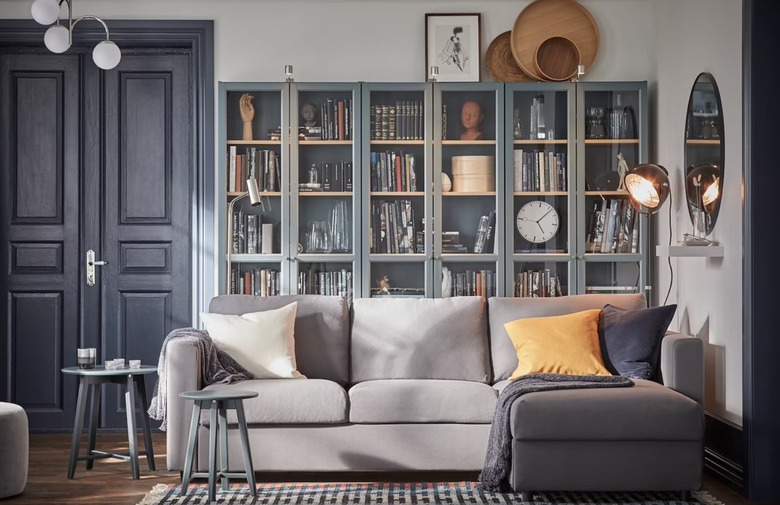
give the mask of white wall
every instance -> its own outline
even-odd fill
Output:
[[[742,336],[741,295],[741,2],[734,0],[580,0],[597,21],[601,35],[600,54],[584,80],[649,80],[655,140],[651,158],[670,169],[676,193],[674,241],[690,228],[680,189],[679,172],[683,163],[683,129],[689,89],[700,71],[712,72],[720,86],[726,123],[726,172],[723,203],[713,237],[726,245],[724,260],[684,259],[675,263],[675,281],[671,299],[679,304],[677,326],[707,339],[707,410],[741,424],[741,348]],[[213,19],[215,23],[215,68],[217,81],[282,81],[284,64],[294,64],[296,81],[419,81],[424,79],[424,16],[426,12],[479,12],[482,16],[482,55],[495,36],[510,29],[517,15],[530,1],[482,1],[278,0],[77,0],[75,15],[88,13],[111,19]],[[0,17],[29,19],[30,0],[0,0]],[[666,262],[659,262],[655,296],[662,299],[668,285]],[[666,213],[655,220],[660,232],[660,243],[667,243]],[[483,69],[483,80],[490,80],[489,74]]]
[[[677,323],[680,330],[703,338],[705,342],[705,408],[709,412],[741,425],[742,420],[742,56],[741,2],[730,0],[662,0],[654,2],[655,13],[657,68],[655,98],[652,103],[655,113],[656,161],[669,169],[674,198],[672,242],[680,240],[692,227],[684,200],[683,178],[684,156],[683,142],[687,103],[691,87],[699,72],[710,72],[717,82],[721,96],[725,130],[725,154],[723,194],[719,217],[711,238],[724,244],[725,254],[723,259],[689,258],[673,258],[674,280],[670,302],[678,302]],[[656,283],[656,296],[664,297],[668,286],[669,276],[666,260],[657,263],[660,282]],[[659,233],[659,244],[668,242],[668,206],[656,221]]]

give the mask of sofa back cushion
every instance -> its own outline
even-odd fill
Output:
[[[552,298],[514,298],[494,297],[489,299],[490,349],[493,368],[493,383],[497,382],[508,378],[518,366],[517,354],[506,330],[504,324],[521,318],[555,316],[592,309],[600,309],[609,304],[627,310],[632,310],[646,307],[645,295],[641,294],[595,294],[575,295]]]
[[[488,382],[489,372],[487,326],[485,301],[480,297],[456,297],[440,299],[355,299],[353,305],[353,319],[351,343],[351,383],[357,383],[368,380],[391,379],[444,379]]]
[[[343,297],[316,295],[288,295],[265,297],[259,297],[247,295],[220,295],[210,301],[209,312],[239,315],[247,313],[277,309],[297,301],[297,311],[294,331],[296,364],[299,371],[308,378],[327,379],[346,385],[349,378],[349,319],[347,302]]]

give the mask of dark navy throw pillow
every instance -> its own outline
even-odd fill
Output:
[[[625,310],[607,304],[601,311],[599,321],[599,336],[603,360],[606,367],[612,373],[631,378],[652,379],[656,374],[659,361],[661,342],[676,311],[676,305],[671,305],[635,310]]]

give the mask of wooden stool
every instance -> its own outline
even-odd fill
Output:
[[[193,391],[180,393],[181,398],[194,401],[190,430],[182,479],[181,496],[186,494],[191,478],[201,478],[208,477],[209,493],[209,501],[214,503],[216,495],[216,478],[222,478],[222,491],[228,491],[229,478],[245,478],[249,485],[252,495],[256,497],[257,493],[251,456],[247,429],[242,400],[257,397],[257,392],[228,389]],[[226,409],[236,410],[245,469],[244,473],[230,472],[228,468],[227,429]],[[210,409],[208,472],[192,472],[192,464],[202,408]],[[216,471],[217,459],[217,436],[219,432],[220,471]]]

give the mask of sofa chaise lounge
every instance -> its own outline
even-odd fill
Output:
[[[264,298],[240,295],[216,296],[210,303],[210,313],[241,314],[278,308],[296,301],[295,347],[298,370],[308,379],[267,379],[206,386],[258,391],[259,397],[245,402],[254,469],[259,472],[321,471],[480,471],[484,463],[489,432],[498,394],[517,365],[517,356],[503,324],[520,318],[559,315],[611,305],[628,310],[645,308],[644,295],[596,295],[544,298],[500,298],[462,297],[442,299],[356,299],[350,309],[343,298],[313,295],[295,295]],[[701,487],[703,463],[703,352],[701,339],[669,333],[662,341],[659,381],[637,380],[632,388],[537,392],[524,395],[512,405],[510,422],[513,441],[510,483],[515,490],[692,491]],[[196,345],[172,339],[167,350],[167,461],[169,470],[182,470],[192,405],[177,396],[182,392],[204,388]],[[229,435],[230,468],[242,469],[237,432]],[[206,469],[207,428],[200,427],[198,469]]]

